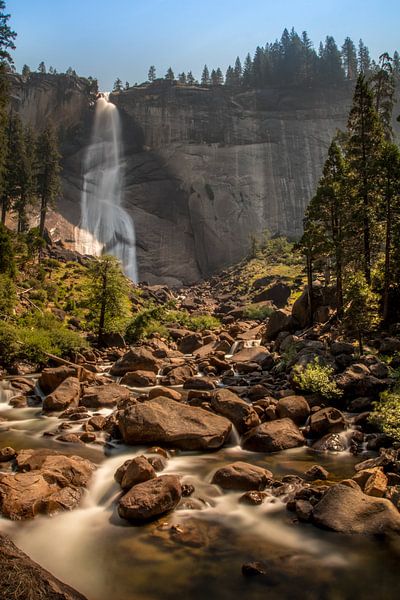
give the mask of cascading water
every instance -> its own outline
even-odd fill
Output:
[[[105,253],[114,255],[121,261],[125,274],[137,283],[137,269],[134,225],[130,216],[123,207],[123,186],[124,176],[121,158],[121,126],[117,107],[109,101],[107,97],[100,97],[96,104],[94,125],[91,143],[87,150],[84,162],[84,179],[81,200],[81,221],[77,244],[77,249],[84,254],[98,255]]]

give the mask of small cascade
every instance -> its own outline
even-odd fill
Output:
[[[123,207],[123,189],[124,177],[121,158],[121,126],[117,107],[105,97],[97,99],[93,131],[91,143],[87,150],[84,162],[84,174],[83,189],[81,197],[81,221],[77,237],[76,247],[81,253],[98,256],[104,253],[114,255],[121,261],[125,274],[134,281],[138,281],[137,268],[134,224],[129,214]]]

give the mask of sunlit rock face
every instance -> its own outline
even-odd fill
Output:
[[[257,91],[234,91],[223,88],[210,89],[182,87],[162,81],[110,95],[110,100],[117,105],[122,123],[123,153],[125,180],[123,194],[124,206],[135,222],[139,279],[172,284],[192,281],[211,274],[241,259],[250,251],[250,236],[268,228],[271,232],[297,236],[301,233],[304,210],[315,190],[332,136],[338,128],[345,128],[353,90],[352,84],[326,88],[279,88]],[[49,221],[54,233],[73,246],[80,217],[80,200],[83,181],[83,160],[90,137],[94,110],[88,110],[88,97],[76,89],[70,96],[78,94],[86,110],[76,110],[74,128],[68,123],[68,134],[64,139],[63,196],[59,203],[58,214]],[[65,97],[55,100],[52,90],[47,105],[42,98],[36,109],[32,108],[35,97],[28,82],[23,105],[24,114],[36,123],[53,113],[56,120],[64,113]]]

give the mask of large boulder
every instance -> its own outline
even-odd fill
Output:
[[[273,421],[264,423],[252,429],[244,436],[242,444],[243,448],[258,452],[275,452],[287,449],[301,446],[305,444],[305,438],[295,423],[290,418],[284,418]]]
[[[295,396],[288,396],[280,399],[277,404],[276,411],[279,418],[289,418],[298,425],[303,425],[307,419],[310,413],[310,408],[308,403],[303,396],[293,395]]]
[[[151,371],[155,373],[158,373],[160,367],[160,363],[159,359],[155,358],[151,351],[144,347],[138,347],[130,350],[114,363],[110,370],[110,374],[116,376],[122,376],[129,372],[141,370],[146,371]]]
[[[77,369],[71,366],[61,366],[54,368],[46,368],[42,371],[38,380],[38,383],[41,389],[45,394],[49,394],[55,390],[64,380],[70,377],[77,377]]]
[[[220,389],[213,394],[210,400],[212,409],[218,414],[230,420],[234,425],[240,434],[260,424],[259,418],[253,406],[229,390],[227,389]]]
[[[345,396],[368,396],[375,397],[387,387],[387,381],[383,379],[379,379],[373,375],[371,373],[367,366],[361,363],[357,363],[350,366],[341,374],[336,378],[336,382],[339,388],[344,392]]]
[[[69,586],[63,583],[28,557],[28,556],[16,547],[9,537],[0,534],[0,600],[21,600],[25,599],[34,600],[87,600],[84,596]]]
[[[70,376],[60,383],[57,388],[44,399],[43,404],[43,411],[47,412],[64,410],[69,407],[75,407],[79,405],[80,389],[80,383],[78,378]]]
[[[97,409],[100,408],[112,408],[121,400],[127,399],[130,395],[130,391],[125,387],[116,383],[112,383],[99,386],[89,386],[84,389],[84,393],[81,399],[81,404],[87,408]]]
[[[273,340],[280,333],[284,331],[290,331],[292,328],[292,319],[290,311],[283,309],[278,309],[271,314],[267,322],[265,333],[265,339],[268,341]]]
[[[158,397],[145,402],[130,406],[119,412],[118,417],[119,426],[124,442],[130,445],[148,444],[155,444],[166,445],[186,450],[204,450],[221,448],[231,431],[231,423],[223,417],[211,413],[200,408],[189,406],[165,397]]]
[[[121,384],[133,387],[148,387],[156,385],[157,381],[157,375],[153,371],[149,371],[137,370],[139,371],[129,372],[124,375],[121,380]]]
[[[3,516],[15,520],[29,519],[41,513],[52,514],[61,510],[70,510],[78,504],[95,468],[94,464],[89,461],[78,456],[66,456],[54,451],[30,450],[22,450],[17,457],[17,473],[9,473],[0,475],[0,512]]]
[[[211,482],[226,490],[237,490],[242,491],[259,490],[263,490],[272,477],[272,473],[268,470],[242,461],[239,461],[219,468],[215,473]]]
[[[194,376],[196,372],[195,368],[192,365],[183,364],[172,368],[168,372],[163,378],[163,383],[171,386],[184,384],[186,380]]]
[[[133,486],[156,477],[156,471],[145,456],[139,456],[124,462],[116,472],[114,477],[124,490],[128,490],[133,487]]]
[[[310,434],[315,437],[319,437],[329,433],[335,433],[345,430],[345,419],[343,414],[337,409],[333,407],[326,407],[312,414],[310,418],[309,425]]]
[[[350,487],[346,485],[338,484],[328,490],[314,508],[312,518],[313,522],[320,527],[343,533],[360,534],[386,534],[392,532],[400,532],[400,513],[389,500],[371,497],[363,493],[357,485]]]
[[[286,305],[289,298],[291,294],[291,288],[287,285],[283,283],[279,282],[269,288],[264,290],[255,296],[253,299],[254,302],[266,301],[268,300],[272,301],[274,305],[278,308],[282,308]]]
[[[234,354],[230,360],[235,363],[247,363],[245,362],[255,363],[265,369],[271,368],[274,364],[273,358],[271,354],[265,347],[261,346],[255,346],[248,348],[244,348],[238,352]]]
[[[121,518],[136,522],[145,522],[156,518],[164,514],[173,510],[179,502],[182,496],[182,488],[178,477],[174,475],[163,475],[161,476],[136,485],[129,490],[120,500],[118,507],[118,512]]]

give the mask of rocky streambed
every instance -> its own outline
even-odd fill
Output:
[[[175,331],[170,344],[157,338],[139,347],[86,352],[74,365],[48,368],[35,377],[16,377],[0,382],[0,534],[8,535],[23,552],[64,582],[92,600],[166,599],[182,594],[196,598],[268,597],[301,598],[397,598],[400,590],[398,571],[400,519],[399,507],[400,459],[398,450],[367,423],[368,408],[375,394],[387,384],[389,374],[377,357],[356,358],[352,346],[286,334],[272,344],[262,340],[263,330],[244,322],[218,334]],[[343,399],[332,404],[315,395],[301,395],[290,378],[290,368],[306,356],[324,355],[337,362],[337,381],[344,393]],[[282,366],[282,344],[294,348],[287,366]],[[56,598],[80,598],[67,587]],[[2,558],[12,551],[0,537]]]

